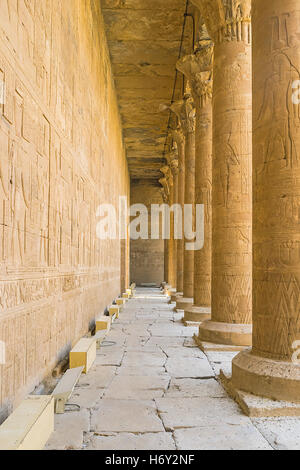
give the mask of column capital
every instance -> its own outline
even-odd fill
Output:
[[[226,41],[236,40],[240,41],[251,42],[251,30],[250,26],[251,20],[251,0],[190,0],[201,12],[204,18],[209,34],[216,43],[220,43]]]
[[[178,152],[180,147],[180,146],[184,145],[185,138],[183,132],[180,125],[177,129],[172,129],[171,132],[173,139],[177,146]]]
[[[178,157],[178,153],[177,149],[174,148],[167,156],[167,160],[169,167],[169,168],[172,173],[173,177],[177,177],[176,176],[178,173],[179,162]]]
[[[159,180],[160,184],[162,184],[163,187],[160,188],[160,191],[162,195],[163,201],[166,205],[168,203],[169,197],[163,184],[161,181],[162,180]]]
[[[193,97],[189,94],[185,94],[184,99],[176,102],[171,105],[171,109],[177,116],[181,125],[182,130],[184,135],[195,132],[196,116],[196,111],[194,105]]]
[[[180,128],[181,129],[182,129],[181,124],[182,110],[184,103],[183,99],[176,101],[171,104],[170,108],[171,112],[173,112],[177,117],[179,122]]]
[[[170,164],[171,170],[174,178],[175,177],[178,175],[179,171],[179,162],[177,158],[175,159],[173,159]]]
[[[169,165],[164,165],[160,170],[161,173],[163,173],[164,177],[159,180],[163,187],[167,187],[167,191],[168,196],[170,195],[170,191],[173,186],[173,177],[171,169]]]
[[[212,82],[213,60],[214,47],[212,41],[207,40],[202,42],[199,48],[193,54],[186,56],[177,63],[177,67],[187,78],[191,87],[192,92],[195,104],[197,103],[199,98],[205,97],[212,98]]]
[[[160,167],[160,172],[163,173],[163,174],[167,179],[170,171],[170,167],[168,165],[164,165],[161,169]]]
[[[159,182],[162,186],[162,188],[165,194],[167,201],[169,198],[170,192],[167,178],[164,177],[164,178],[159,179]]]

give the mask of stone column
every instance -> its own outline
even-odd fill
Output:
[[[165,241],[165,273],[167,285],[165,287],[165,292],[169,295],[173,285],[175,281],[174,277],[174,237],[172,233],[172,223],[171,228],[170,239]],[[159,181],[162,185],[164,189],[164,203],[172,207],[174,196],[174,189],[173,178],[170,166],[166,165],[159,170],[165,175]]]
[[[176,182],[177,190],[176,192],[177,196],[175,200],[176,203],[183,211],[184,203],[184,137],[182,131],[179,129],[172,131],[173,139],[177,149],[177,158],[175,168],[173,168],[173,172],[175,172],[175,178]],[[176,302],[178,296],[183,296],[183,279],[184,257],[184,239],[175,239],[176,249],[176,291],[171,294],[171,302]]]
[[[184,323],[191,322],[201,322],[211,318],[211,266],[212,258],[211,247],[212,215],[211,211],[212,179],[212,75],[213,53],[213,43],[208,39],[203,39],[199,45],[199,49],[189,58],[190,70],[188,75],[192,90],[196,109],[196,159],[195,182],[195,203],[204,205],[204,245],[202,249],[195,251],[194,270],[194,304],[191,308],[185,309]]]
[[[169,251],[168,240],[165,240],[164,243],[164,280],[165,278],[164,285],[164,289],[167,288],[168,288],[168,267],[169,263],[168,258],[169,254],[168,249]]]
[[[171,234],[172,246],[172,265],[170,269],[172,269],[171,280],[172,287],[169,292],[172,300],[172,296],[176,295],[177,289],[177,241],[175,238],[175,213],[172,211],[170,215]],[[170,202],[170,208],[178,203],[178,165],[177,150],[173,148],[173,150],[167,157],[168,164],[170,168],[173,183],[172,190],[172,196]]]
[[[169,247],[168,240],[164,240],[164,278],[163,287],[165,291],[169,288],[168,281],[169,274],[168,270],[169,266]],[[164,204],[168,204],[168,196],[166,188],[166,180],[163,178],[159,180],[159,181],[162,186],[161,191],[162,196]]]
[[[185,191],[184,204],[195,205],[195,110],[193,100],[190,93],[186,93],[180,109],[180,120],[184,135],[185,135]],[[184,250],[184,264],[183,287],[183,297],[177,297],[176,309],[181,310],[193,305],[193,294],[194,272],[194,251],[186,250],[184,242],[183,248]],[[186,242],[190,242],[190,240],[183,240]]]
[[[251,1],[236,2],[225,0],[192,0],[200,7],[210,35],[214,42],[213,93],[213,132],[212,209],[212,320],[203,322],[199,329],[199,340],[215,343],[242,346],[251,345],[252,337],[252,167],[252,94],[251,59],[251,18],[250,13]]]
[[[177,146],[178,156],[178,196],[177,203],[182,207],[182,214],[184,208],[185,186],[185,138],[180,125],[179,125],[177,129],[172,131],[173,139]],[[177,289],[176,294],[171,295],[171,301],[176,302],[177,297],[183,297],[183,282],[184,260],[184,239],[176,240],[177,250],[177,280],[176,285]]]
[[[300,215],[300,194],[299,190],[300,174],[300,99],[299,87],[300,73],[300,39],[299,35],[300,7],[298,0],[275,0],[268,2],[253,0],[252,20],[253,26],[253,185],[254,192],[253,219],[253,349],[238,355],[233,362],[233,375],[232,380],[235,387],[253,394],[279,400],[300,402],[300,342],[300,233],[299,229]]]

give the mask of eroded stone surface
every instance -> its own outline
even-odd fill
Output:
[[[160,352],[153,353],[150,355],[149,353],[145,352],[139,353],[129,352],[125,354],[123,361],[123,365],[126,366],[153,366],[160,367],[164,366],[165,362],[166,362],[166,358],[164,354]]]
[[[117,400],[103,399],[97,410],[93,412],[91,420],[91,430],[96,434],[100,434],[104,432],[120,432],[143,433],[160,432],[164,431],[163,425],[157,414],[155,405],[153,401],[135,400]]]
[[[195,348],[185,347],[168,347],[162,346],[162,349],[167,356],[172,359],[175,358],[193,358],[206,359],[206,357],[204,353],[198,348],[194,347]]]
[[[177,357],[167,359],[166,368],[167,372],[172,376],[177,378],[192,377],[202,378],[209,377],[213,377],[214,373],[207,359],[203,359],[191,357],[182,357]]]
[[[149,433],[136,435],[127,433],[111,436],[94,436],[85,450],[152,450],[175,450],[176,448],[173,438],[171,433],[159,432],[161,433]]]
[[[181,379],[172,378],[169,388],[165,395],[167,399],[168,398],[185,398],[204,397],[219,398],[223,398],[227,396],[225,391],[215,379],[202,380],[189,378]]]
[[[227,425],[213,426],[205,426],[198,428],[175,430],[174,437],[178,450],[254,450],[272,450],[272,448],[267,441],[251,423],[238,426]]]
[[[167,430],[172,430],[180,428],[193,427],[200,427],[205,425],[212,426],[217,426],[220,422],[220,416],[222,416],[222,422],[231,425],[239,425],[249,422],[249,418],[243,415],[236,404],[230,398],[223,398],[221,399],[201,396],[200,398],[168,398],[156,399],[156,403],[158,408],[159,413]]]
[[[46,446],[46,450],[66,450],[81,449],[83,442],[84,432],[89,432],[90,428],[90,419],[88,411],[84,410],[79,412],[75,411],[63,414],[64,415],[55,415],[55,431]]]
[[[134,399],[143,400],[152,399],[158,397],[162,397],[169,385],[170,379],[167,375],[157,376],[133,376],[119,375],[114,378],[110,386],[105,393],[105,398],[120,399]]]
[[[252,421],[260,432],[265,436],[274,449],[279,450],[300,450],[300,418],[271,418],[267,419],[263,418],[259,418],[255,419],[252,419]]]
[[[124,365],[117,370],[117,375],[134,376],[138,375],[151,376],[155,377],[157,376],[166,374],[166,371],[164,367],[154,367],[141,365],[131,366],[126,366]]]

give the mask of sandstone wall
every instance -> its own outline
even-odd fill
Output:
[[[3,418],[15,400],[15,404],[41,380],[81,336],[87,332],[90,323],[120,292],[128,264],[120,241],[103,242],[96,238],[96,209],[100,202],[118,203],[119,195],[129,195],[129,182],[118,111],[99,0],[0,0],[0,80],[5,82],[5,104],[0,106],[0,340],[6,344],[6,364],[0,366],[0,408]]]
[[[130,273],[132,282],[134,282],[138,285],[144,283],[156,283],[159,285],[164,279],[164,240],[140,240],[131,240]],[[133,179],[131,190],[131,205],[136,204],[143,204],[147,207],[149,215],[149,235],[151,235],[151,204],[163,204],[163,201],[160,188],[156,185],[140,180],[135,182]]]

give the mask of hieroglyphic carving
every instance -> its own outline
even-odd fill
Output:
[[[178,123],[177,127],[170,132],[172,132],[173,142],[176,147],[178,156],[178,174],[175,178],[175,182],[177,178],[177,202],[181,207],[183,212],[184,201],[185,195],[185,137],[180,123],[178,119]],[[183,280],[184,258],[184,240],[178,239],[176,245],[176,256],[177,260],[176,275],[177,276],[176,283],[177,292],[183,293]],[[175,108],[177,103],[174,103]]]
[[[163,188],[163,199],[165,203],[172,207],[175,202],[177,187],[176,171],[174,171],[174,167],[176,159],[176,151],[173,151],[166,156],[168,164],[161,168],[160,171],[165,175],[159,181]],[[164,242],[167,249],[165,261],[167,265],[166,273],[168,282],[172,287],[176,288],[177,277],[176,273],[177,267],[177,246],[174,239],[174,215],[172,212],[168,221],[164,220],[164,226],[166,223],[170,227],[169,238]]]
[[[294,62],[294,57],[284,52],[275,51],[272,55],[272,69],[264,84],[264,93],[258,115],[254,117],[260,122],[271,121],[274,123],[269,130],[264,142],[262,142],[262,149],[264,156],[264,164],[271,168],[267,163],[274,162],[270,165],[278,165],[280,169],[291,168],[298,165],[300,157],[296,142],[297,129],[300,124],[300,108],[299,104],[294,104],[292,100],[293,89],[292,87],[294,82],[300,79],[300,70]]]
[[[212,84],[213,62],[213,53],[214,49],[213,44],[210,40],[206,39],[199,43],[199,46],[195,53],[181,59],[177,64],[177,68],[186,76],[191,87],[194,102],[196,106],[201,106],[206,100],[212,98]]]
[[[182,151],[184,144],[184,139],[185,141],[184,135],[182,131],[180,124],[176,129],[171,129],[173,140],[176,144],[178,153],[178,155],[180,155],[180,151]]]
[[[253,190],[253,349],[239,355],[234,360],[232,380],[235,387],[255,395],[260,395],[270,399],[297,403],[300,390],[298,351],[300,327],[300,274],[299,237],[299,210],[300,206],[299,193],[300,168],[299,164],[300,132],[299,105],[293,101],[292,90],[292,80],[299,80],[300,66],[299,13],[297,2],[290,0],[271,2],[264,2],[253,0],[253,34],[255,38],[253,49]]]
[[[212,254],[212,124],[212,89],[213,85],[212,74],[212,65],[213,47],[211,43],[199,49],[199,53],[202,59],[198,60],[200,71],[196,75],[194,87],[195,88],[197,112],[196,140],[195,203],[204,205],[204,244],[203,249],[195,252],[194,293],[194,306],[211,308],[211,288]],[[194,315],[192,319],[197,319]]]
[[[199,8],[207,26],[208,32],[215,43],[220,43],[224,41],[244,41],[250,44],[251,40],[251,0],[191,0],[193,4]]]
[[[300,293],[299,262],[300,264],[298,234],[300,202],[298,188],[300,173],[300,105],[293,101],[293,83],[300,81],[300,65],[299,56],[300,42],[298,38],[300,10],[295,11],[293,1],[277,3],[276,8],[261,9],[258,1],[254,3],[254,27],[256,35],[262,43],[261,48],[255,47],[253,67],[255,71],[254,88],[254,147],[253,151],[254,167],[254,238],[256,242],[254,246],[254,349],[257,354],[272,358],[290,361],[293,353],[292,343],[299,338],[299,313]],[[265,21],[258,20],[258,12],[264,15]],[[264,282],[261,281],[262,276],[266,276]]]
[[[90,6],[85,6],[84,15],[79,12],[80,3],[46,0],[39,2],[24,0],[2,0],[0,6],[0,79],[1,83],[0,110],[0,341],[5,342],[7,349],[6,365],[0,367],[0,421],[2,406],[11,404],[16,396],[19,400],[37,378],[49,373],[56,362],[67,354],[71,344],[87,332],[90,321],[120,293],[120,248],[118,240],[106,245],[96,238],[96,208],[105,199],[117,205],[119,195],[129,194],[129,183],[119,118],[110,69],[107,65],[108,51],[99,34],[103,24],[99,5],[90,10]],[[107,82],[102,83],[102,68],[106,68]],[[85,54],[77,53],[84,43]],[[91,15],[93,22],[86,21],[85,15]],[[125,254],[128,272],[128,245]],[[115,168],[119,170],[116,178]]]
[[[177,115],[178,119],[185,137],[185,168],[184,177],[185,181],[184,186],[184,204],[191,205],[195,205],[195,138],[196,116],[196,111],[191,93],[186,92],[183,99],[175,103],[171,106],[171,110]],[[193,298],[193,293],[194,260],[194,252],[188,250],[184,250],[184,263],[183,290],[185,298]],[[184,73],[187,73],[186,68],[183,64],[184,58],[177,63],[177,68]],[[189,86],[187,88],[188,91]]]
[[[172,191],[173,184],[173,180],[172,173],[170,167],[171,166],[166,165],[159,170],[163,173],[164,177],[159,180],[159,182],[163,187],[166,199],[167,199],[168,203],[170,203],[171,189]]]
[[[251,2],[247,0],[243,1],[228,0],[192,0],[200,7],[210,35],[214,42],[213,85],[214,94],[213,117],[212,214],[212,322],[227,323],[230,330],[230,324],[251,324],[252,318],[251,292],[252,222],[251,158],[252,154],[251,138],[252,126],[251,112],[252,108],[251,99],[252,82],[251,65]],[[244,335],[246,330],[240,329],[241,341],[250,341]],[[211,340],[226,341],[221,335],[213,337],[213,328]],[[202,332],[205,337],[205,325]],[[200,338],[202,333],[200,326]]]
[[[185,94],[184,99],[179,101],[172,104],[170,108],[172,112],[176,114],[179,120],[183,133],[185,136],[190,133],[195,133],[195,123],[196,113],[192,96],[189,94]]]

